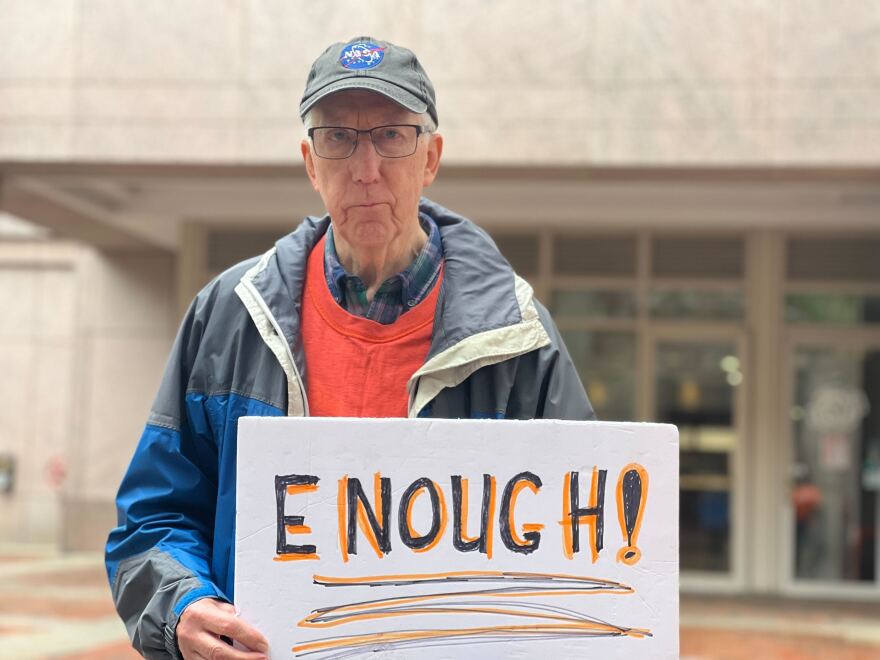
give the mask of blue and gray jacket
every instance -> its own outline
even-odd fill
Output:
[[[206,596],[232,601],[233,591],[237,421],[240,416],[309,415],[305,379],[306,366],[300,334],[300,312],[307,257],[330,224],[326,218],[309,218],[262,256],[236,265],[208,284],[193,300],[176,338],[155,403],[117,497],[118,525],[110,534],[106,549],[107,570],[115,602],[136,650],[150,658],[179,658],[174,630],[185,606]],[[487,234],[466,219],[424,198],[419,209],[433,217],[441,232],[445,267],[427,360],[408,382],[409,417],[528,419],[535,418],[589,420],[595,416],[568,353],[547,311],[532,296],[532,288],[512,270]]]

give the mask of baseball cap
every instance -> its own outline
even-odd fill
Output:
[[[330,46],[316,59],[311,68],[300,106],[301,118],[319,101],[333,93],[350,89],[363,89],[378,92],[415,113],[428,113],[436,124],[439,124],[433,85],[413,52],[406,48],[367,36],[360,36],[343,43],[339,42]]]

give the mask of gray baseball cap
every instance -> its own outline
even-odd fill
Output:
[[[413,112],[418,113],[427,112],[438,125],[438,118],[433,85],[413,52],[406,48],[367,36],[361,36],[344,43],[336,43],[327,48],[312,65],[300,106],[301,118],[318,102],[333,93],[350,89],[364,89],[380,93]]]

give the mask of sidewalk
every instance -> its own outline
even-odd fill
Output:
[[[131,650],[123,625],[116,615],[110,597],[101,557],[96,554],[36,554],[31,551],[0,548],[0,660],[126,660],[140,657]],[[849,660],[880,659],[880,603],[858,604],[835,604],[774,599],[683,596],[681,600],[681,655],[688,660],[738,660],[840,658]]]

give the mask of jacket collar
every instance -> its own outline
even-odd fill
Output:
[[[522,318],[517,298],[514,272],[486,232],[468,219],[422,197],[419,210],[432,218],[439,228],[444,254],[444,275],[435,320],[433,337],[428,360],[471,335],[520,323]],[[304,368],[300,338],[301,303],[308,255],[329,227],[330,218],[326,215],[320,218],[307,216],[296,230],[276,241],[275,255],[266,261],[266,267],[253,275],[252,282],[278,323],[292,349],[301,372]]]

